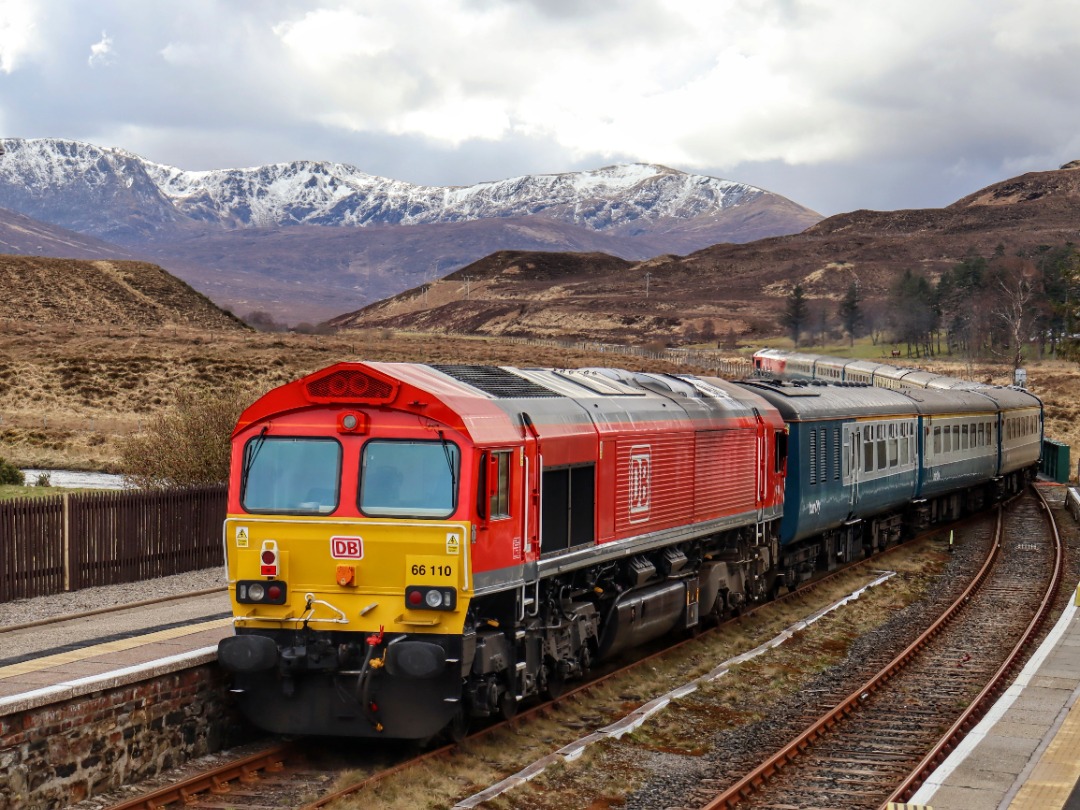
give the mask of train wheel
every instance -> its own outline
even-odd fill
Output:
[[[555,699],[561,696],[565,692],[566,686],[566,678],[557,663],[553,663],[546,667],[547,676],[544,688],[544,695],[549,699]]]
[[[454,715],[444,729],[444,733],[447,739],[453,743],[459,743],[463,741],[468,734],[469,726],[469,722],[463,709],[459,709]]]
[[[501,697],[499,701],[499,713],[502,719],[509,720],[517,714],[518,708],[518,702],[515,694],[510,690],[506,690]]]

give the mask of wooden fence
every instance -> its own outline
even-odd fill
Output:
[[[53,594],[94,586],[124,583],[223,565],[222,528],[227,506],[224,486],[184,489],[66,494],[48,498],[20,499],[0,502],[0,602]]]

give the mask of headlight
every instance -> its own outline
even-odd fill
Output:
[[[406,605],[409,609],[451,611],[456,610],[457,599],[455,590],[451,588],[445,588],[441,589],[437,587],[411,585],[406,587],[405,600]]]
[[[237,602],[243,604],[256,604],[283,605],[287,600],[287,587],[285,582],[280,580],[240,580],[236,582],[235,596]]]

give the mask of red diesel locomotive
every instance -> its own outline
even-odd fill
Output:
[[[220,643],[218,660],[231,672],[241,708],[254,723],[273,732],[420,739],[447,729],[459,734],[471,718],[513,713],[522,698],[557,691],[596,660],[769,596],[777,569],[787,436],[778,411],[753,392],[719,379],[633,373],[611,369],[563,370],[393,363],[340,363],[267,393],[244,412],[234,432],[228,511],[224,536],[236,634]]]

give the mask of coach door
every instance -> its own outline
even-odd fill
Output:
[[[863,452],[861,430],[858,422],[843,424],[844,440],[843,482],[849,491],[849,500],[850,508],[854,511],[859,501],[859,487],[861,475]]]

